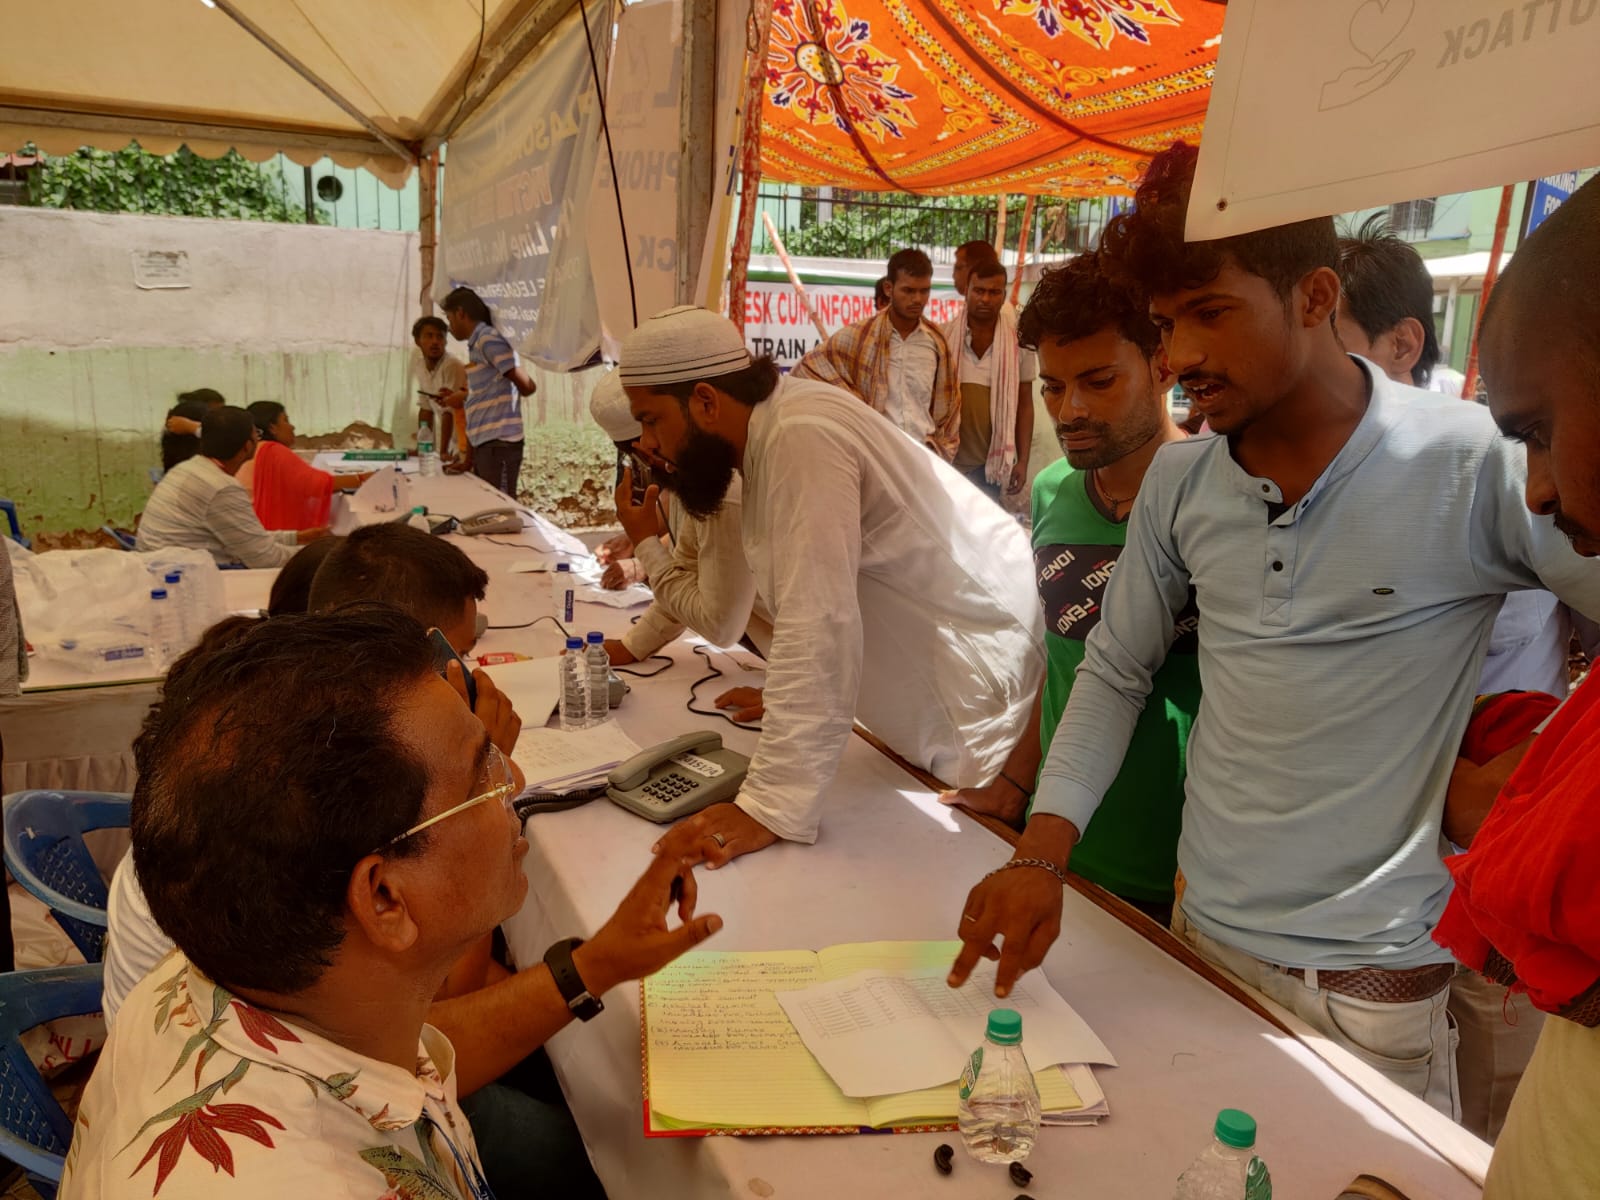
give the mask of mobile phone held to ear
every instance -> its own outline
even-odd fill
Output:
[[[448,667],[452,661],[460,664],[465,684],[469,709],[475,710],[476,702],[476,684],[473,678],[470,665],[465,662],[455,650],[441,630],[435,627],[428,631],[428,637],[433,646],[435,667],[442,678],[449,679]]]
[[[631,502],[636,507],[643,504],[646,490],[651,482],[649,467],[639,456],[618,447],[616,487],[620,487],[624,478],[625,472],[631,469]]]

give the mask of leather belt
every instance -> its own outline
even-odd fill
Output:
[[[1339,994],[1376,1003],[1408,1003],[1430,998],[1449,986],[1456,969],[1454,963],[1442,963],[1407,969],[1391,970],[1374,967],[1339,970],[1316,970],[1316,982],[1318,986]],[[1286,974],[1304,980],[1306,972],[1299,968],[1283,968]]]

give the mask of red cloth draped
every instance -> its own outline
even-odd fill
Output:
[[[1480,698],[1462,742],[1461,755],[1478,766],[1482,766],[1533,736],[1537,728],[1559,705],[1557,698],[1544,692],[1518,691],[1500,693]]]
[[[1502,790],[1469,851],[1445,860],[1457,885],[1433,937],[1467,966],[1482,971],[1492,948],[1511,963],[1517,978],[1514,990],[1525,991],[1539,1009],[1558,1012],[1600,980],[1600,672],[1595,672],[1554,716]]]
[[[276,442],[262,440],[254,457],[253,506],[264,527],[269,530],[298,530],[319,527],[328,524],[334,481],[333,476],[306,463],[291,450]]]

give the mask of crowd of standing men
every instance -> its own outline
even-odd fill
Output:
[[[1600,182],[1582,189],[1523,245],[1484,313],[1489,409],[1425,391],[1431,316],[1412,303],[1415,266],[1387,240],[1339,237],[1327,217],[1198,244],[1183,238],[1196,152],[1181,143],[1154,159],[1132,210],[1112,220],[1100,248],[1046,275],[1019,314],[1004,307],[1005,270],[979,247],[963,247],[964,314],[942,329],[922,319],[933,271],[918,250],[891,259],[885,310],[830,337],[785,378],[719,313],[681,306],[640,323],[593,409],[619,450],[618,514],[657,593],[650,629],[753,636],[768,659],[761,737],[741,792],[664,832],[649,870],[593,939],[559,941],[535,967],[450,998],[445,981],[527,894],[508,747],[521,727],[481,672],[475,711],[458,671],[440,679],[422,623],[395,609],[374,568],[348,572],[384,604],[216,630],[177,666],[139,741],[132,857],[152,921],[177,947],[134,986],[84,1101],[63,1195],[124,1195],[147,1164],[169,1195],[267,1194],[341,1174],[355,1187],[401,1171],[450,1195],[490,1194],[455,1076],[482,1086],[572,1019],[590,1020],[607,988],[648,973],[721,928],[721,917],[695,913],[694,874],[780,842],[815,843],[841,754],[858,719],[895,753],[1023,829],[1011,859],[978,881],[951,920],[962,946],[948,979],[960,986],[980,958],[998,959],[997,996],[1042,961],[1062,931],[1063,885],[1077,871],[1166,924],[1195,950],[1433,1106],[1498,1139],[1485,1193],[1492,1200],[1600,1194],[1600,1149],[1590,1129],[1600,1087],[1600,823],[1593,819],[1600,765],[1600,680],[1538,694],[1483,682],[1507,595],[1551,594],[1498,648],[1535,668],[1569,613],[1600,617],[1600,200]],[[443,307],[472,352],[462,412],[474,467],[513,492],[521,437],[508,418],[531,388],[484,311],[458,296]],[[1034,481],[1032,540],[996,500],[1023,490],[1035,376],[1065,456]],[[330,564],[377,552],[368,533],[332,550],[311,586],[313,610]],[[1187,437],[1166,410],[1176,380],[1205,424]],[[469,572],[453,609],[464,641],[483,581]],[[615,662],[649,650],[624,641],[606,647]]]

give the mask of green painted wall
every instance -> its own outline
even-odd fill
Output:
[[[212,386],[238,405],[269,398],[286,404],[299,431],[308,435],[334,432],[359,419],[384,429],[393,429],[404,393],[408,359],[405,351],[284,353],[167,348],[33,349],[24,347],[0,355],[0,494],[15,500],[25,530],[58,531],[97,527],[106,521],[129,528],[151,490],[149,469],[159,466],[158,430],[177,393],[198,386]]]

